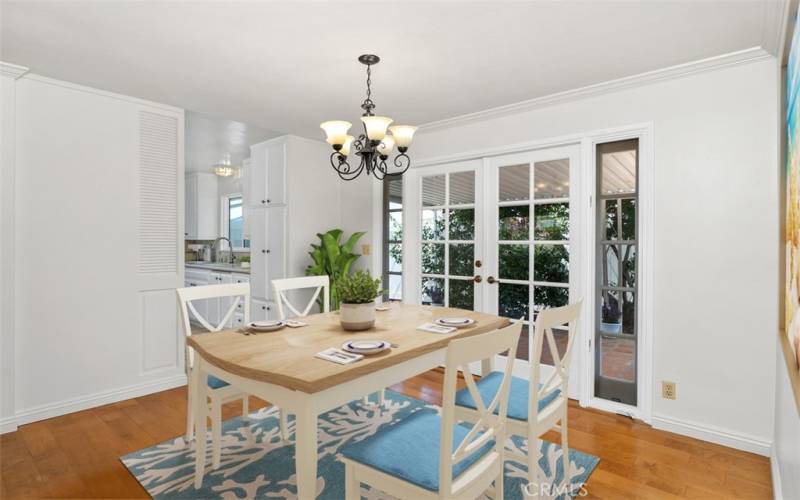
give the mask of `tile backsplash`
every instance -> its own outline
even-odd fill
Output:
[[[212,240],[185,240],[185,260],[188,262],[202,260],[202,252],[197,252],[189,249],[190,244],[191,246],[198,245],[210,246],[215,242]],[[243,252],[234,252],[234,257],[238,263],[241,257],[245,256],[250,257],[250,251],[245,251]],[[223,259],[227,259],[228,252],[227,248],[221,251],[217,250],[217,259],[218,261],[221,255]],[[212,259],[213,257],[213,251],[212,253]]]

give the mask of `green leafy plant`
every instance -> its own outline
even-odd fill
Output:
[[[351,266],[361,255],[353,252],[354,247],[365,232],[355,232],[341,245],[343,231],[339,229],[333,229],[325,233],[317,233],[321,244],[311,244],[313,250],[309,253],[314,264],[309,265],[306,270],[306,275],[310,276],[319,275],[327,275],[330,279],[330,301],[331,310],[338,310],[340,302],[338,290],[338,283],[341,278],[349,275]],[[320,297],[317,302],[321,305],[322,298]]]
[[[251,262],[251,257],[248,255],[243,255],[239,257],[236,259],[240,262]]]
[[[337,286],[339,297],[342,303],[351,304],[363,304],[373,302],[378,295],[382,293],[380,279],[373,279],[369,273],[360,269],[352,275],[344,276],[338,280]]]

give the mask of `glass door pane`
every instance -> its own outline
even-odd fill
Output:
[[[444,168],[422,176],[420,181],[421,245],[421,303],[430,305],[443,306],[472,310],[479,306],[480,301],[476,300],[476,286],[475,275],[478,256],[479,226],[476,220],[476,170],[459,170],[452,168]]]
[[[570,281],[570,179],[571,159],[569,150],[563,149],[544,152],[534,152],[495,159],[496,171],[496,196],[493,200],[493,233],[489,244],[495,247],[497,260],[495,285],[489,290],[499,315],[515,319],[523,318],[525,322],[517,353],[517,359],[529,360],[533,348],[529,341],[529,330],[539,311],[547,307],[556,307],[568,304]],[[555,334],[560,352],[565,350],[568,338],[566,330],[555,330]],[[551,366],[554,358],[545,346],[540,361]]]
[[[597,259],[596,294],[598,301],[595,307],[595,358],[594,395],[600,398],[637,406],[637,307],[637,209],[638,139],[599,144],[596,151],[597,161]]]

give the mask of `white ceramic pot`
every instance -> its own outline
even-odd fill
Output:
[[[340,310],[340,323],[345,330],[354,331],[365,330],[371,328],[375,322],[375,304],[373,300],[372,302],[360,304],[354,304],[342,303]]]

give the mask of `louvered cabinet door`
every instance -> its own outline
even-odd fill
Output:
[[[171,112],[143,106],[138,112],[139,129],[138,194],[138,272],[142,350],[141,374],[146,374],[180,369],[183,358],[182,349],[182,338],[179,334],[175,288],[182,285],[183,219],[184,201],[181,196],[183,192],[183,115],[180,111]]]

